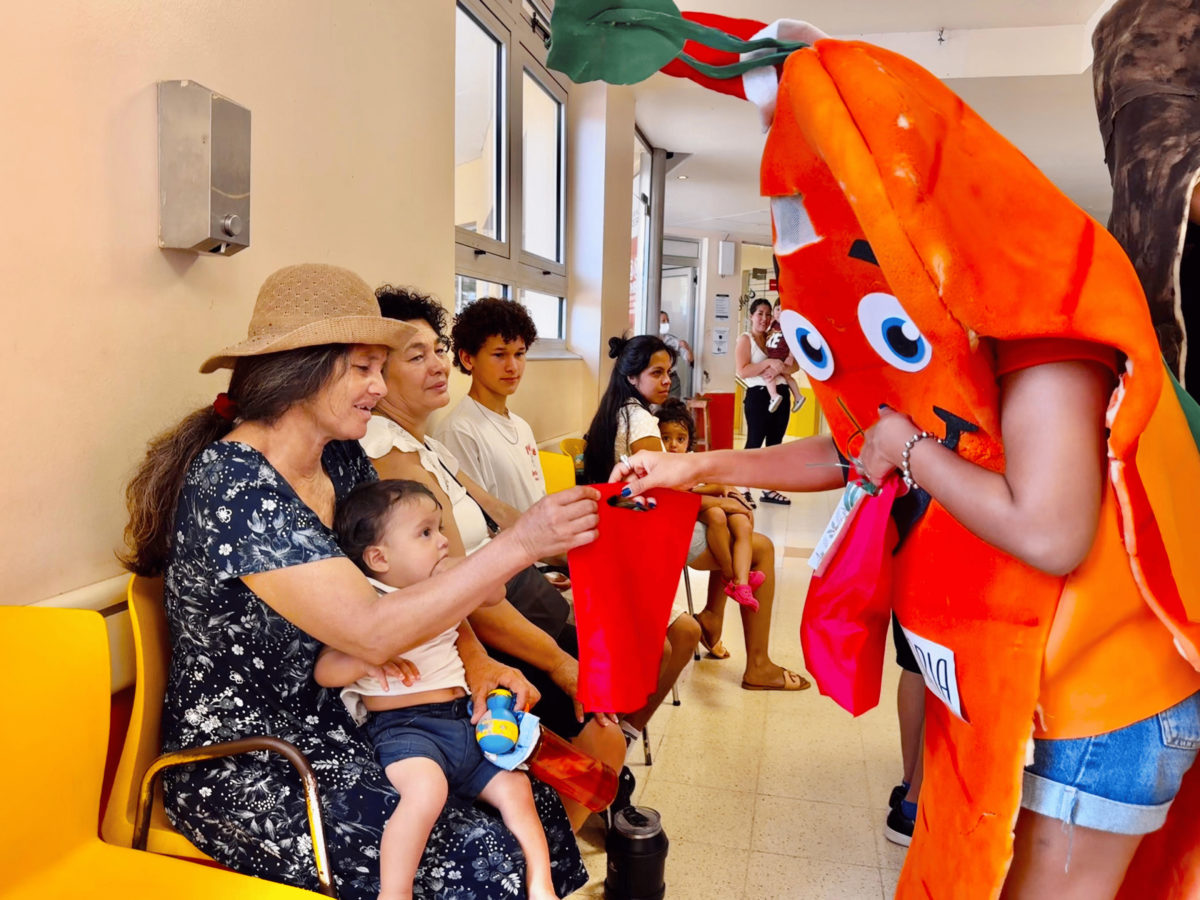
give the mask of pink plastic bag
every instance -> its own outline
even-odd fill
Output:
[[[892,553],[897,543],[897,531],[889,513],[901,483],[894,476],[883,483],[878,494],[861,501],[845,527],[845,532],[822,574],[812,576],[803,613],[800,634],[807,669],[814,677],[820,692],[856,716],[878,705],[882,670],[890,621]]]

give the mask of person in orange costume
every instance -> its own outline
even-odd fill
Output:
[[[775,32],[807,42],[781,65],[720,82],[708,80],[685,59],[721,65],[738,57],[691,42],[663,69],[757,101],[770,128],[761,168],[763,194],[771,198],[786,336],[812,382],[833,434],[768,449],[670,457],[639,453],[613,473],[637,492],[651,486],[708,480],[759,484],[784,490],[828,489],[837,465],[851,459],[875,483],[901,469],[913,485],[896,510],[903,537],[894,559],[891,603],[905,628],[952,651],[960,717],[942,702],[927,703],[925,779],[914,837],[897,890],[900,897],[1083,897],[1200,895],[1200,767],[1194,766],[1200,666],[1200,568],[1192,550],[1200,521],[1191,501],[1200,487],[1200,457],[1175,388],[1166,376],[1135,274],[1115,242],[938,80],[905,58],[865,44],[830,40],[803,23],[784,23]],[[1154,803],[1101,803],[1085,785],[1060,786],[1061,748],[1092,750],[1148,727],[1169,730],[1181,721],[1187,733],[1170,735],[1175,780]],[[747,39],[764,31],[759,22],[687,15]],[[1117,770],[1172,754],[1162,742],[1112,764]]]

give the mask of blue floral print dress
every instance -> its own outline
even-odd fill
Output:
[[[336,692],[320,688],[311,677],[321,644],[263,603],[240,577],[342,555],[332,534],[260,452],[244,444],[218,441],[203,449],[189,468],[179,499],[171,555],[165,574],[165,602],[171,637],[172,655],[163,714],[163,749],[172,750],[263,734],[294,742],[311,762],[320,787],[329,853],[339,895],[344,900],[375,897],[379,890],[379,849],[383,827],[398,798],[376,761],[372,747],[353,722]],[[288,761],[264,752],[197,764],[167,773],[164,780],[167,816],[196,846],[235,871],[313,889],[317,883],[301,783]],[[509,900],[526,895],[523,857],[515,839],[496,816],[451,798],[429,839],[414,885],[414,898],[432,900]],[[555,887],[562,897],[586,883],[587,876],[561,803],[551,788],[534,781],[534,793],[550,847]],[[331,442],[321,458],[340,500],[357,484],[377,477],[357,442]]]

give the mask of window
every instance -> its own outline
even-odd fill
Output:
[[[647,250],[650,226],[649,210],[650,206],[652,156],[646,143],[635,133],[633,160],[631,236],[629,314],[629,329],[633,334],[654,333],[641,326],[645,316],[644,308],[647,279]]]
[[[483,25],[460,6],[456,16],[455,98],[455,224],[458,229],[498,241],[504,241],[504,199],[501,192],[505,179],[502,109],[504,77],[504,46]]]
[[[566,254],[565,128],[567,89],[545,66],[544,33],[549,10],[543,0],[458,0],[456,20],[455,150],[456,308],[480,296],[513,296],[528,307],[538,326],[540,340],[561,342],[565,336]]]

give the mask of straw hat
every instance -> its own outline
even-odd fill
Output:
[[[269,276],[260,288],[245,340],[223,349],[203,363],[200,369],[202,373],[233,367],[236,358],[261,355],[299,348],[330,344],[368,344],[402,348],[416,331],[409,324],[381,316],[375,295],[365,281],[349,270],[329,265],[309,263],[285,267]]]

